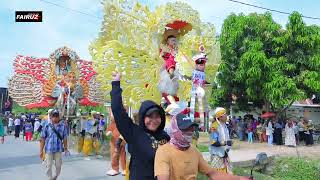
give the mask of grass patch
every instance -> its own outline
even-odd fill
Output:
[[[199,144],[198,143],[197,148],[200,152],[209,152],[209,150],[208,145]]]
[[[249,177],[250,175],[250,169],[244,168],[233,168],[233,173],[234,175],[243,176]],[[255,172],[253,172],[254,179],[259,180],[276,180],[276,179],[270,176],[262,174],[258,172],[253,171]],[[199,173],[196,180],[209,180],[209,178],[205,175]]]
[[[287,158],[280,158],[276,160],[274,172],[273,173],[273,177],[283,180],[294,180],[292,179],[301,180],[319,180],[320,178],[320,162],[317,160],[313,160],[290,157],[285,157]]]
[[[196,179],[197,180],[209,180],[209,179],[206,175],[200,174],[199,173]]]
[[[236,175],[240,176],[244,176],[249,177],[250,175],[250,173],[251,169],[249,168],[240,168],[237,167],[233,168],[233,173]],[[259,180],[274,180],[276,179],[268,175],[263,174],[255,171],[253,171],[253,175],[254,179]]]

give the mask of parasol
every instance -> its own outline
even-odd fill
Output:
[[[176,37],[185,35],[186,34],[190,31],[192,30],[192,25],[184,21],[179,21],[179,20],[177,21],[173,21],[175,22],[166,25],[166,29],[164,33],[164,39],[168,39],[166,38],[171,35],[177,36]]]
[[[272,112],[267,112],[263,114],[262,113],[261,118],[265,119],[276,116],[276,114]]]

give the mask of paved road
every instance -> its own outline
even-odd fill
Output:
[[[15,139],[11,136],[6,136],[5,144],[0,144],[0,180],[46,180],[45,171],[45,167],[40,161],[38,153],[39,153],[39,142],[26,142],[21,139]],[[82,156],[71,151],[72,155],[69,157],[64,157],[62,171],[59,180],[122,180],[126,179],[123,176],[111,177],[105,175],[106,170],[110,168],[110,161],[102,159],[97,159],[93,158],[89,161],[83,160]]]

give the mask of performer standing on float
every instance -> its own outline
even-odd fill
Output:
[[[179,101],[179,97],[178,99],[177,94],[179,87],[179,82],[178,73],[176,70],[176,62],[175,58],[178,53],[178,49],[177,38],[178,32],[175,30],[168,27],[166,27],[166,30],[164,34],[164,37],[166,44],[161,44],[160,53],[160,58],[164,60],[165,62],[164,66],[161,68],[160,73],[160,79],[158,84],[158,88],[162,96],[165,100],[168,107],[168,108],[172,108],[177,107],[176,101]]]
[[[205,79],[205,71],[204,73],[206,63],[207,61],[207,56],[205,53],[205,49],[203,45],[202,44],[199,48],[200,52],[201,53],[193,57],[193,59],[195,63],[195,69],[193,70],[191,79],[192,83],[191,97],[190,104],[190,117],[193,122],[195,121],[195,122],[199,123],[199,127],[194,131],[193,141],[193,145],[197,145],[197,142],[199,138],[199,128],[202,129],[204,128],[205,119],[207,108],[208,110],[207,105],[205,97],[205,93],[204,86],[209,83],[207,83]],[[197,107],[196,105],[197,102]]]
[[[206,114],[205,111],[204,106],[206,101],[205,100],[205,92],[204,87],[207,83],[205,79],[205,71],[204,73],[206,63],[207,61],[207,57],[205,53],[205,47],[201,45],[199,49],[201,53],[193,57],[193,59],[195,63],[195,69],[193,70],[192,77],[192,88],[191,92],[190,113],[190,117],[194,122],[196,118],[200,118],[200,127],[204,127],[204,119]],[[196,110],[196,99],[198,103],[198,111],[194,111]]]
[[[231,165],[228,153],[231,148],[232,144],[232,141],[230,140],[229,133],[228,129],[226,125],[227,117],[226,109],[222,108],[223,107],[219,107],[217,108],[216,108],[214,113],[215,117],[211,126],[210,131],[210,146],[211,162],[211,166],[217,170],[223,172],[227,173],[232,174],[231,169]]]

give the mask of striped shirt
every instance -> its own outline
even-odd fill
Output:
[[[51,123],[50,123],[46,125],[41,133],[41,138],[44,138],[45,140],[45,151],[46,153],[63,152],[63,141],[61,141],[51,127]],[[53,125],[58,133],[60,134],[63,139],[67,139],[68,135],[67,133],[67,129],[63,123],[61,122],[60,121],[58,125]]]

